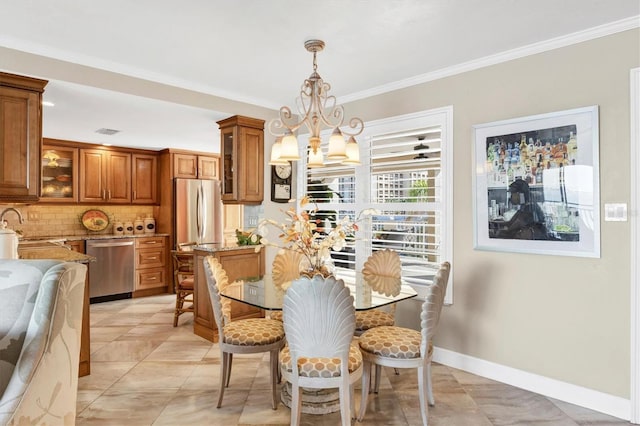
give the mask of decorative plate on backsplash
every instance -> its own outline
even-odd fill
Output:
[[[109,224],[109,219],[108,215],[104,212],[100,210],[96,209],[91,209],[84,212],[81,217],[81,223],[87,230],[92,231],[101,231],[107,228]]]

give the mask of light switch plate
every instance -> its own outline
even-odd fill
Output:
[[[627,203],[605,203],[605,216],[604,221],[627,221]]]

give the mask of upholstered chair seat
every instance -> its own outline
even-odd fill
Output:
[[[342,371],[340,358],[332,357],[300,357],[298,360],[298,369],[300,376],[309,377],[339,377]],[[350,374],[356,371],[362,366],[363,360],[362,354],[357,342],[350,343],[348,361],[348,372]],[[293,372],[289,347],[286,345],[280,354],[280,361],[281,369],[285,369],[289,373]]]

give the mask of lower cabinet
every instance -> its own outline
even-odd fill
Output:
[[[90,330],[89,285],[89,277],[87,273],[85,281],[85,285],[81,334],[81,339],[79,365],[79,376],[82,377],[90,374]],[[74,241],[66,241],[65,244],[71,247],[72,250],[81,253],[85,254],[85,241],[81,240],[76,240]]]
[[[231,282],[243,277],[265,275],[265,264],[264,249],[256,254],[255,247],[250,247],[212,252],[195,250],[195,274],[194,297],[194,334],[213,342],[218,342],[217,326],[214,319],[203,263],[205,256],[212,255],[218,259],[225,270]],[[231,319],[255,318],[264,316],[263,310],[235,301],[231,302]]]
[[[139,297],[163,293],[167,292],[168,281],[167,280],[167,237],[140,237],[135,239],[135,287],[133,297]]]

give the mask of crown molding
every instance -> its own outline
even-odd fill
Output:
[[[478,59],[394,82],[337,98],[339,103],[346,103],[374,96],[432,81],[509,61],[520,58],[560,48],[618,33],[640,27],[640,14],[628,18],[559,37],[535,43]]]

